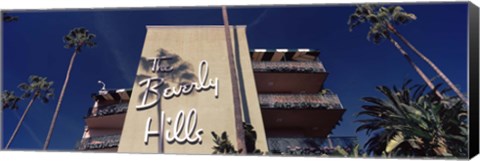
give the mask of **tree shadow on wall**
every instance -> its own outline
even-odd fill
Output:
[[[161,48],[157,50],[158,54],[154,57],[141,57],[140,62],[141,69],[150,73],[155,73],[154,76],[149,74],[138,74],[135,83],[137,84],[141,81],[149,78],[156,77],[164,79],[163,85],[158,88],[160,94],[162,94],[165,89],[173,86],[174,85],[182,86],[186,86],[197,80],[198,78],[194,73],[192,64],[182,60],[181,57],[164,49]],[[155,71],[153,64],[154,60],[151,58],[160,58],[158,65],[157,71]],[[170,67],[171,71],[161,71],[161,70],[169,69]],[[143,96],[141,95],[138,97],[140,98]]]
[[[137,74],[136,77],[135,84],[140,84],[142,81],[156,77],[163,79],[163,84],[158,84],[159,86],[157,89],[159,93],[157,97],[159,99],[157,104],[151,107],[157,107],[157,118],[161,118],[162,114],[162,110],[161,103],[163,91],[168,88],[175,86],[178,88],[181,86],[187,86],[199,79],[194,73],[193,66],[189,63],[181,59],[181,57],[162,48],[161,48],[156,51],[157,53],[155,57],[141,57],[140,62],[140,66],[141,70],[145,71],[149,74]],[[138,100],[142,100],[146,91],[144,90],[147,88],[145,84],[143,84],[142,91],[138,96]],[[164,136],[160,135],[162,141],[159,142],[159,153],[163,153],[163,144]],[[155,59],[158,58],[157,65],[154,65]],[[157,84],[152,84],[151,88],[152,87]],[[164,134],[163,130],[160,134]],[[160,130],[160,123],[158,128]],[[167,125],[166,121],[164,125]],[[162,83],[160,82],[154,82],[157,83]]]

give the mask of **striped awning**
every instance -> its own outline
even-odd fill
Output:
[[[290,61],[313,61],[317,58],[320,53],[318,50],[306,49],[255,49],[250,51],[250,54],[253,61],[279,61],[283,60]]]
[[[117,89],[113,90],[109,90],[99,91],[98,93],[94,93],[93,92],[92,97],[95,101],[98,100],[102,101],[123,100],[128,100],[130,99],[131,91],[133,90],[129,89]]]

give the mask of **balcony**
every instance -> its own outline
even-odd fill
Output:
[[[326,78],[328,74],[325,69],[322,63],[317,61],[291,61],[269,62],[261,61],[263,62],[257,62],[253,61],[252,65],[254,72],[257,89],[259,93],[316,93],[320,91]]]
[[[92,111],[93,108],[89,109],[88,117],[98,117],[102,116],[113,115],[117,114],[126,113],[126,112],[128,108],[128,102],[124,102],[126,103],[122,103],[110,105],[102,107],[98,107],[96,111]]]
[[[255,62],[252,62],[253,70],[256,72],[265,72],[286,73],[290,73],[288,72],[297,73],[317,73],[326,72],[325,68],[321,62],[313,61],[289,61],[271,62],[267,61],[257,62],[253,61]]]
[[[99,136],[82,139],[78,146],[77,147],[78,150],[96,150],[114,148],[118,147],[118,146],[120,139],[121,134],[117,134],[115,135],[111,135]]]
[[[337,95],[333,94],[327,94],[323,95],[317,94],[259,94],[259,99],[266,133],[268,137],[296,137],[300,136],[313,137],[324,137],[328,136],[333,128],[339,123],[345,110],[343,108]]]
[[[87,125],[91,128],[122,128],[128,106],[128,102],[124,102],[126,103],[122,103],[110,105],[102,107],[94,108],[89,109],[89,111],[85,120]]]
[[[271,138],[267,138],[268,146],[270,151],[275,154],[289,154],[297,152],[301,152],[304,155],[314,155],[331,154],[334,150],[335,147],[339,146],[343,148],[347,151],[353,150],[354,146],[359,143],[356,137],[345,136],[347,137],[340,137],[318,138],[309,138],[303,137],[289,138],[279,137]]]
[[[259,100],[261,108],[269,108],[302,109],[310,108],[315,109],[343,109],[343,108],[337,95],[335,94],[323,94],[325,95],[317,94],[259,94]]]

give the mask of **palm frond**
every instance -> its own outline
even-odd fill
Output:
[[[91,34],[88,30],[82,27],[72,29],[66,36],[64,36],[63,40],[65,44],[64,47],[68,49],[71,48],[75,48],[76,51],[81,52],[81,50],[83,46],[92,47],[96,46],[96,42],[93,41],[93,40],[96,36],[95,34]]]
[[[23,91],[22,98],[26,98],[33,97],[39,98],[43,101],[42,102],[46,103],[51,99],[53,98],[54,93],[53,86],[54,82],[52,81],[47,81],[47,77],[43,77],[36,75],[32,75],[30,76],[29,77],[28,82],[19,84],[18,87]]]
[[[12,91],[4,90],[1,95],[2,99],[2,103],[3,109],[10,109],[14,110],[18,109],[18,105],[17,104],[21,99],[21,98],[15,95],[14,91]]]
[[[465,157],[468,150],[464,146],[468,143],[467,134],[468,128],[466,123],[467,113],[465,105],[457,96],[453,97],[448,97],[445,93],[443,99],[439,98],[433,91],[442,89],[441,84],[436,85],[434,90],[426,91],[426,85],[411,85],[411,80],[406,80],[399,89],[393,85],[392,89],[385,86],[378,86],[377,90],[386,97],[383,99],[372,97],[366,97],[362,99],[369,104],[362,106],[362,110],[355,115],[367,117],[356,120],[361,125],[357,128],[357,132],[364,131],[370,137],[364,146],[369,154],[379,155],[386,154],[400,156],[449,156],[449,155]]]
[[[367,22],[370,26],[369,31],[367,34],[367,39],[375,44],[379,44],[385,39],[389,37],[390,32],[387,27],[387,25],[394,24],[400,25],[405,24],[417,19],[417,18],[414,14],[405,12],[402,7],[398,6],[383,7],[383,6],[368,4],[361,5],[357,5],[354,12],[349,16],[347,24],[349,27],[349,31],[351,31],[356,27]]]

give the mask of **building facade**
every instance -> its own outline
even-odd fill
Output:
[[[84,118],[86,124],[82,138],[77,146],[77,150],[88,151],[117,152],[118,146],[128,105],[130,99],[131,89],[120,89],[116,90],[101,90],[91,95],[94,102],[92,107],[89,108],[87,114]]]
[[[213,152],[212,147],[216,146],[212,132],[217,134],[226,133],[236,149],[236,136],[234,116],[234,103],[225,36],[224,26],[147,26],[147,32],[134,84],[130,90],[102,90],[93,95],[94,104],[85,120],[86,126],[79,150],[89,150],[146,153],[209,154]],[[252,126],[255,133],[254,143],[249,143],[250,147],[263,152],[283,153],[292,148],[318,148],[326,146],[331,148],[343,139],[328,136],[339,122],[345,111],[337,95],[323,86],[328,74],[319,58],[320,52],[312,49],[249,49],[245,26],[230,26],[231,35],[239,88],[240,104],[242,110],[243,122]],[[346,145],[351,143],[340,143]]]

